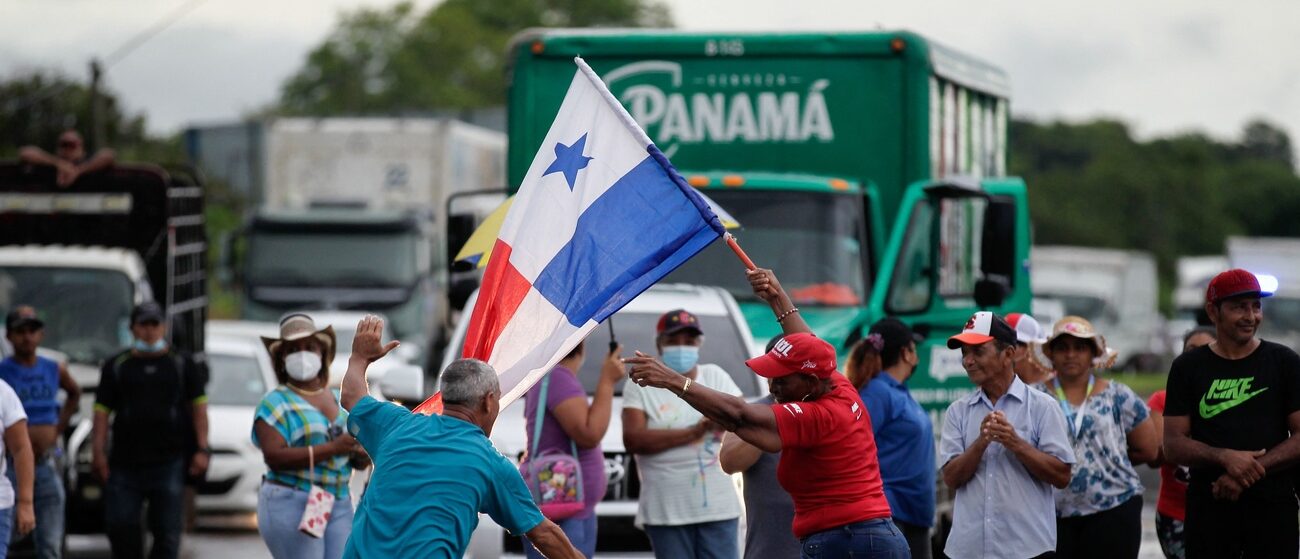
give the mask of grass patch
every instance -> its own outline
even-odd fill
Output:
[[[1105,375],[1109,379],[1123,383],[1145,399],[1156,391],[1164,389],[1166,385],[1167,373],[1163,372],[1112,372]]]

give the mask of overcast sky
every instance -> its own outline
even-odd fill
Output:
[[[1260,115],[1282,125],[1294,136],[1300,131],[1300,3],[1292,0],[1097,0],[1082,2],[987,0],[975,2],[906,1],[668,0],[679,28],[695,30],[806,30],[911,29],[1006,68],[1013,82],[1013,112],[1023,115],[1077,120],[1107,115],[1129,121],[1142,136],[1197,130],[1225,138],[1236,137],[1246,120]],[[362,6],[391,5],[393,0],[207,0],[109,69],[106,81],[131,110],[145,113],[154,132],[173,132],[191,124],[229,121],[275,100],[280,84],[300,66],[305,56],[332,28],[339,12]],[[106,55],[191,0],[0,0],[0,77],[31,68],[55,68],[84,77],[89,57]]]

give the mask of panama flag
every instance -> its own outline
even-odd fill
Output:
[[[487,361],[499,373],[504,408],[530,388],[598,324],[726,232],[723,225],[701,196],[690,187],[581,58],[575,58],[578,68],[555,119],[523,181],[495,242],[467,333],[462,355]]]

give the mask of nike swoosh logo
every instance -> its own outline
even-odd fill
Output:
[[[1269,389],[1266,387],[1247,394],[1240,395],[1233,399],[1212,405],[1207,404],[1204,395],[1199,404],[1199,410],[1202,418],[1208,419],[1218,415],[1249,400],[1255,396]]]

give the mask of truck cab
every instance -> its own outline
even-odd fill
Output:
[[[572,58],[581,55],[684,177],[731,214],[742,226],[734,235],[757,264],[774,269],[815,331],[845,354],[876,319],[895,315],[928,338],[919,349],[922,364],[909,384],[913,394],[936,417],[957,396],[971,389],[958,355],[943,344],[977,310],[1029,312],[1031,301],[1029,270],[1030,229],[1025,184],[1005,175],[1009,80],[1001,69],[914,33],[903,31],[807,33],[714,33],[661,30],[588,30],[538,29],[516,35],[510,50],[507,179],[517,189],[551,124],[576,69]],[[757,342],[778,332],[766,306],[753,299],[736,259],[719,243],[706,249],[664,280],[723,287],[738,299]]]
[[[361,210],[350,208],[314,208],[306,209],[265,209],[255,212],[244,231],[246,244],[242,272],[243,296],[243,319],[276,322],[286,312],[303,309],[365,310],[383,313],[388,317],[395,336],[407,345],[416,363],[424,364],[432,352],[433,334],[446,318],[446,305],[438,295],[445,292],[445,274],[435,273],[434,262],[439,262],[431,218],[413,210]]]

